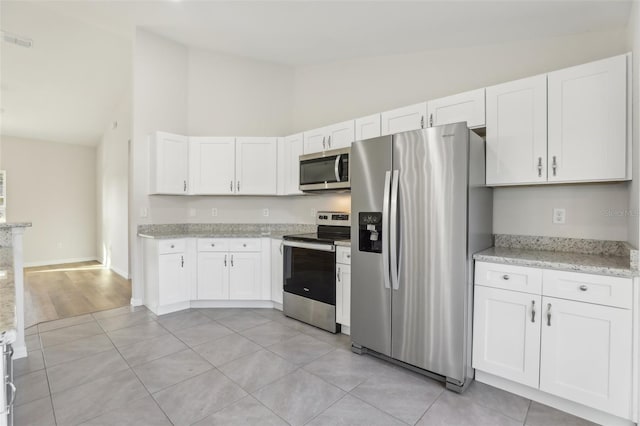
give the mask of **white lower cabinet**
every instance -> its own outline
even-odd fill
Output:
[[[622,304],[617,295],[626,293],[631,297],[632,279],[561,271],[542,270],[542,288],[538,293],[506,290],[504,283],[498,283],[501,288],[484,279],[483,271],[504,269],[505,276],[517,273],[519,267],[478,262],[476,266],[474,305],[473,368],[513,382],[526,385],[548,394],[581,404],[586,407],[626,419],[632,419],[632,397],[633,311],[630,305]],[[521,275],[530,274],[531,268],[522,268]],[[569,300],[572,294],[578,300]],[[562,294],[562,298],[549,296]]]
[[[532,387],[537,387],[539,378],[540,340],[540,315],[541,297],[537,295],[481,286],[476,286],[474,298],[474,329],[473,352],[473,367]]]
[[[189,300],[189,289],[185,267],[185,258],[184,253],[173,253],[171,254],[160,254],[158,263],[159,279],[159,295],[158,299],[160,305],[169,305],[177,303],[184,302]]]
[[[197,287],[197,300],[262,300],[262,264],[261,239],[199,239],[198,244]]]
[[[230,253],[229,268],[229,298],[232,300],[260,300],[262,297],[261,290],[262,286],[260,278],[261,257],[261,253],[250,253],[238,252],[236,253]]]
[[[280,305],[280,309],[283,302],[283,241],[280,239],[271,239],[271,300]]]
[[[229,272],[228,268],[229,262],[229,254],[225,252],[199,252],[197,262],[197,298],[201,300],[213,300],[220,299],[224,300],[229,299]]]
[[[351,283],[350,248],[348,247],[338,246],[336,250],[336,322],[346,327],[350,327],[351,290]]]
[[[169,240],[145,240],[144,250],[145,304],[153,312],[159,315],[187,308],[190,301],[190,275],[189,271],[190,265],[187,253],[186,239],[171,239]]]
[[[540,390],[604,411],[623,417],[629,417],[631,404],[632,342],[632,311],[593,304],[547,297],[543,297],[544,318],[542,328],[540,374]]]

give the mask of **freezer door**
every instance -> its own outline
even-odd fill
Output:
[[[466,242],[467,220],[468,130],[464,124],[454,124],[394,135],[393,150],[393,170],[399,172],[392,184],[390,219],[391,268],[393,289],[392,294],[392,357],[423,369],[460,381],[464,380],[465,322],[467,249]]]
[[[351,264],[352,272],[351,293],[351,337],[353,343],[386,355],[391,356],[391,295],[388,263],[388,232],[384,228],[388,223],[388,217],[391,170],[391,152],[392,140],[391,135],[353,143],[351,150],[351,180],[352,190],[351,201],[352,225]],[[359,237],[360,237],[359,213],[377,213],[383,213],[383,227],[381,236],[387,244],[386,249],[383,242],[382,253],[360,251]]]

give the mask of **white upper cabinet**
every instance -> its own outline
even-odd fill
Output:
[[[235,169],[235,138],[231,137],[190,137],[190,152],[189,156],[190,162],[190,193],[194,194],[215,195],[226,195],[234,193]]]
[[[303,146],[304,142],[302,133],[300,133],[283,138],[279,138],[278,145],[278,195],[292,195],[303,194],[299,189],[299,158],[303,153]]]
[[[355,120],[355,140],[362,140],[381,136],[381,115],[380,113],[360,118]]]
[[[542,352],[540,363],[540,390],[628,419],[631,411],[632,349],[633,336],[632,323],[632,311],[598,305],[548,297],[543,297]]]
[[[162,132],[156,132],[150,141],[150,186],[149,190],[151,194],[188,194],[188,183],[189,176],[188,171],[188,162],[189,148],[188,137],[179,135]]]
[[[303,136],[304,140],[304,154],[309,154],[329,150],[350,147],[351,143],[355,140],[355,120],[351,120],[339,123],[308,131],[304,132]]]
[[[389,135],[402,132],[420,129],[426,127],[427,102],[420,103],[408,106],[381,113],[381,135]]]
[[[346,121],[325,127],[327,138],[327,145],[329,150],[344,148],[349,148],[355,139],[355,121],[353,120]]]
[[[248,195],[275,195],[277,192],[277,138],[273,137],[238,137],[236,140],[236,164],[235,173],[236,177],[235,190],[237,194]]]
[[[548,112],[549,116],[548,131],[548,179],[552,182],[592,181],[618,180],[630,178],[630,170],[627,170],[627,56],[623,55],[553,72],[548,74]]]
[[[304,154],[308,154],[312,153],[321,152],[327,149],[325,128],[313,129],[315,130],[305,131],[303,134],[304,146],[303,150]]]
[[[460,122],[466,122],[469,128],[485,127],[485,90],[484,88],[429,101],[428,106],[429,127]]]
[[[547,182],[547,75],[541,75],[486,88],[486,185],[522,184]]]

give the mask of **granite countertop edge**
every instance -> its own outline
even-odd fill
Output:
[[[271,232],[273,233],[251,232],[231,232],[233,233],[225,232],[185,232],[181,233],[170,233],[166,234],[162,233],[138,233],[137,235],[142,238],[151,239],[169,239],[192,238],[280,238],[288,233]]]
[[[16,310],[15,287],[13,267],[13,249],[4,247],[0,249],[0,270],[2,274],[0,277],[0,345],[12,343],[15,341],[17,329],[16,316]]]
[[[542,268],[575,272],[589,273],[630,278],[640,275],[640,271],[631,268],[629,258],[616,256],[587,255],[575,253],[534,250],[512,249],[501,247],[493,247],[472,255],[474,260],[520,266]],[[545,259],[547,257],[555,259]]]
[[[27,222],[16,222],[12,223],[0,223],[0,229],[7,228],[29,227],[31,227],[33,223]]]

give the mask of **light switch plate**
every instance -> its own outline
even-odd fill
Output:
[[[140,210],[140,217],[144,218],[148,217],[148,209],[146,207],[142,207]]]
[[[211,216],[213,217],[217,217],[218,215],[218,209],[216,208],[212,208],[211,211]]]
[[[268,217],[270,213],[269,210],[269,208],[263,208],[262,213],[264,217]]]

